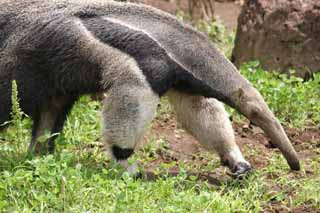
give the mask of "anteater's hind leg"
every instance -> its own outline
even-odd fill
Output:
[[[105,144],[107,144],[112,157],[119,163],[128,169],[128,172],[133,174],[137,173],[135,165],[129,166],[127,160],[132,155],[137,144],[142,139],[147,127],[154,117],[159,101],[159,97],[146,85],[125,84],[120,86],[115,86],[108,92],[106,100],[104,100],[103,117],[104,124],[103,129],[103,139]]]
[[[201,96],[194,96],[172,90],[170,90],[167,95],[177,114],[178,120],[184,128],[196,138],[208,149],[217,151],[223,163],[229,166],[234,175],[238,176],[246,172],[251,169],[250,165],[244,158],[241,153],[239,148],[235,142],[235,139],[233,130],[227,114],[222,104],[214,99],[207,99]]]
[[[43,153],[48,153],[46,152],[52,153],[54,150],[54,141],[56,138],[58,133],[62,131],[63,126],[68,114],[77,98],[71,97],[55,97],[43,105],[40,110],[36,114],[33,119],[34,121],[32,133],[32,139],[29,148],[29,152],[32,153],[34,152],[38,154]],[[52,136],[47,140],[43,143],[40,139],[47,131]]]

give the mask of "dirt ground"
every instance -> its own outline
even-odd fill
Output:
[[[181,162],[194,165],[194,171],[188,171],[188,176],[196,176],[199,181],[206,181],[213,185],[221,185],[221,183],[232,179],[228,174],[229,170],[225,167],[218,165],[212,172],[202,173],[197,172],[197,168],[203,168],[211,161],[205,157],[201,157],[202,152],[214,156],[218,156],[208,152],[189,134],[180,128],[176,120],[174,112],[170,112],[157,116],[145,137],[145,143],[150,142],[150,138],[154,137],[166,141],[169,145],[168,151],[158,150],[156,159],[144,167],[146,169],[147,179],[152,180],[158,178],[154,173],[155,169],[160,167],[162,163]],[[270,145],[268,139],[258,127],[251,126],[246,123],[234,123],[233,126],[235,131],[237,143],[248,161],[252,164],[255,169],[260,169],[268,166],[268,160],[274,153],[279,151]],[[295,129],[286,129],[287,134],[294,145],[300,157],[304,164],[307,175],[313,176],[314,172],[309,165],[308,161],[312,158],[319,156],[320,138],[320,130],[314,127],[304,129],[304,131]],[[289,212],[288,208],[276,202],[271,202],[272,212]],[[296,213],[303,212],[320,212],[320,210],[310,209],[307,207],[300,207],[291,211]],[[174,176],[178,174],[179,170],[178,165],[169,169],[169,175]],[[255,150],[255,154],[250,154],[250,150]],[[299,173],[292,173],[293,177]],[[268,208],[264,210],[268,213]]]
[[[176,116],[172,111],[156,118],[145,137],[145,143],[152,137],[160,138],[166,141],[170,144],[170,151],[172,152],[172,156],[161,156],[162,153],[160,152],[161,159],[157,159],[154,163],[154,166],[164,161],[194,161],[194,155],[205,151],[205,149],[199,144],[197,140],[188,133],[182,129],[180,127],[176,120]],[[269,140],[260,128],[252,126],[247,123],[233,123],[236,137],[236,141],[242,151],[251,150],[259,150],[263,155],[254,156],[254,158],[250,158],[250,156],[246,156],[248,161],[252,164],[254,168],[262,168],[267,166],[268,160],[274,152],[280,152],[276,148],[269,144]],[[320,147],[320,130],[315,127],[308,127],[304,130],[286,128],[286,133],[297,151],[299,156],[302,161],[318,156],[320,153],[315,150]],[[305,168],[307,172],[312,173],[311,168],[308,172],[308,167]],[[203,161],[200,163],[207,163]]]

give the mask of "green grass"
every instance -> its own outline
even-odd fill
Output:
[[[216,17],[214,21],[210,22],[209,23],[202,20],[198,21],[195,25],[196,28],[201,31],[208,35],[209,39],[213,42],[226,57],[230,59],[232,54],[232,52],[234,45],[235,36],[235,32],[228,32],[226,28],[218,17]]]
[[[186,174],[182,172],[176,177],[167,177],[151,182],[136,180],[126,174],[111,166],[105,168],[98,155],[91,153],[83,153],[79,156],[73,151],[62,150],[59,154],[37,158],[21,163],[17,162],[16,166],[9,169],[1,171],[0,194],[0,209],[8,211],[28,212],[32,211],[41,212],[59,212],[63,211],[70,212],[115,212],[129,211],[134,212],[206,212],[218,211],[223,212],[258,212],[264,209],[269,201],[276,201],[284,205],[293,207],[307,204],[316,208],[320,208],[319,195],[319,172],[313,177],[308,177],[303,173],[298,177],[291,178],[286,169],[286,163],[277,155],[269,167],[261,171],[257,171],[247,179],[240,181],[230,181],[219,187],[214,187],[202,182],[193,181],[186,178]],[[271,186],[279,186],[278,190],[274,192]],[[272,175],[272,179],[266,178]]]
[[[315,79],[312,81],[305,82],[300,78],[292,76],[290,77],[284,74],[280,74],[276,72],[267,72],[260,68],[258,62],[252,62],[242,66],[240,70],[243,75],[259,90],[271,109],[284,125],[291,127],[302,128],[307,125],[316,125],[320,127],[320,73],[314,75]]]
[[[307,159],[304,163],[308,168],[298,173],[289,172],[288,166],[279,153],[275,152],[268,160],[268,166],[262,169],[257,170],[247,178],[242,180],[224,180],[222,186],[213,186],[203,181],[199,181],[194,178],[188,178],[186,171],[190,169],[202,172],[213,172],[218,165],[217,156],[206,153],[202,153],[194,158],[208,158],[212,162],[205,166],[193,167],[182,162],[177,165],[182,169],[177,177],[164,176],[154,181],[139,180],[134,179],[111,162],[105,157],[99,140],[100,136],[100,104],[96,102],[91,102],[88,97],[83,97],[77,104],[70,115],[63,133],[57,140],[57,152],[53,155],[29,158],[26,153],[30,137],[31,120],[23,119],[18,105],[15,104],[12,125],[0,134],[0,212],[156,212],[260,212],[265,209],[271,209],[270,204],[275,203],[292,209],[301,206],[306,206],[313,209],[320,208],[320,162],[319,157]],[[320,74],[316,75],[314,81],[303,84],[299,78],[288,78],[282,75],[265,73],[254,64],[243,66],[242,71],[262,93],[273,110],[285,125],[290,126],[302,127],[308,123],[319,124],[319,90]],[[152,161],[157,149],[170,150],[170,146],[163,140],[150,137],[150,143],[133,157],[145,164]],[[162,106],[158,113],[164,117],[170,110],[165,99]],[[261,154],[258,150],[250,150],[251,159]],[[161,169],[165,170],[175,164],[163,164]],[[320,153],[319,147],[315,146],[313,151]],[[18,94],[13,94],[13,99],[16,103]],[[245,156],[250,152],[245,150]]]

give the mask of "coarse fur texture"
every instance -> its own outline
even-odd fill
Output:
[[[217,151],[224,165],[228,165],[233,172],[238,170],[237,166],[246,166],[246,168],[250,169],[250,165],[243,157],[237,144],[236,143],[233,129],[227,113],[224,108],[223,104],[216,100],[211,98],[209,99],[202,96],[192,95],[173,90],[170,90],[167,94],[170,102],[173,106],[180,124],[206,148],[212,151]]]
[[[17,81],[22,110],[36,120],[33,135],[32,149],[43,129],[50,128],[52,133],[60,132],[65,118],[75,101],[80,95],[101,92],[108,93],[109,100],[105,101],[103,113],[104,126],[103,133],[106,143],[118,146],[123,149],[133,149],[141,138],[148,124],[153,118],[159,98],[170,90],[181,98],[185,104],[179,104],[173,101],[181,120],[185,125],[188,116],[191,124],[185,127],[204,144],[215,149],[233,164],[240,161],[239,165],[244,165],[244,159],[234,142],[233,133],[224,111],[218,102],[206,98],[215,98],[237,109],[264,130],[283,153],[292,169],[300,169],[300,164],[297,155],[281,126],[269,109],[261,96],[224,56],[210,42],[207,37],[172,16],[151,7],[136,4],[99,0],[90,1],[82,0],[18,0],[2,0],[0,6],[0,123],[9,120],[11,105],[10,99],[12,79]],[[194,102],[198,102],[194,109],[195,117],[191,114],[182,115],[184,109]],[[201,119],[205,113],[209,114],[207,123],[202,124]],[[226,127],[226,133],[220,130]],[[53,141],[49,148],[53,150]],[[212,119],[219,119],[216,121],[208,121]],[[209,139],[215,135],[216,139]],[[217,129],[211,132],[210,128]]]
[[[152,91],[149,86],[138,86],[133,83],[131,84],[127,84],[111,88],[107,96],[104,101],[103,114],[104,125],[103,132],[104,140],[108,142],[111,146],[116,145],[120,146],[121,148],[134,149],[137,144],[142,138],[147,126],[152,120],[154,118],[159,100],[159,96]]]

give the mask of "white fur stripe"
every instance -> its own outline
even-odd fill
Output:
[[[85,47],[83,48],[86,53],[85,57],[90,57],[100,51],[99,57],[103,57],[99,59],[103,64],[106,68],[105,72],[103,72],[103,76],[102,83],[108,85],[108,81],[113,78],[117,78],[118,75],[122,72],[131,72],[127,74],[132,74],[142,83],[147,87],[149,85],[146,78],[135,59],[126,53],[103,42],[96,38],[84,25],[80,19],[75,19],[75,23],[80,31],[84,34],[84,39],[89,43],[90,43],[89,47],[89,51]],[[111,60],[113,64],[108,64]]]
[[[181,67],[186,71],[193,75],[191,71],[177,60],[174,55],[171,54],[173,53],[168,52],[164,46],[155,38],[148,32],[142,29],[138,28],[120,20],[115,19],[113,18],[107,17],[103,17],[103,19],[113,23],[121,25],[126,27],[132,30],[140,32],[146,35],[156,43],[159,47],[160,48],[165,51],[166,55],[173,61]]]

